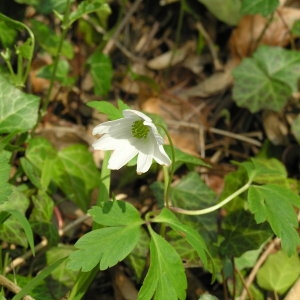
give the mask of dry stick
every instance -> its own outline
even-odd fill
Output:
[[[216,71],[222,71],[224,68],[218,57],[217,50],[217,49],[213,42],[211,38],[203,26],[200,22],[197,22],[196,25],[197,30],[202,34],[207,43],[212,56],[213,60],[214,67]]]
[[[254,280],[258,271],[262,265],[266,260],[270,254],[274,252],[277,248],[279,248],[280,243],[280,239],[279,238],[275,238],[268,246],[264,252],[262,254],[251,271],[248,277],[245,282],[245,286],[243,290],[239,299],[240,300],[245,300],[250,286]]]
[[[6,288],[15,294],[19,293],[21,290],[21,288],[13,282],[5,277],[6,276],[0,275],[0,285]],[[30,296],[27,295],[23,297],[23,300],[33,300],[35,299]]]
[[[115,41],[129,20],[130,18],[138,8],[138,7],[142,1],[143,0],[136,0],[128,12],[122,20],[118,27],[111,38],[110,39],[103,50],[104,55],[105,54],[109,54],[115,42]]]
[[[260,142],[255,139],[247,137],[243,135],[234,133],[227,131],[215,128],[207,128],[204,126],[200,124],[196,124],[180,121],[181,122],[171,120],[172,121],[167,121],[170,125],[182,127],[192,128],[198,130],[202,127],[203,129],[213,133],[225,136],[230,137],[234,139],[240,140],[259,147],[262,145],[261,142]]]

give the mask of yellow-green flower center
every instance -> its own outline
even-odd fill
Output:
[[[145,138],[147,138],[147,136],[149,132],[150,128],[142,123],[145,121],[141,120],[136,120],[138,121],[133,122],[131,129],[131,130],[133,137],[140,139]]]

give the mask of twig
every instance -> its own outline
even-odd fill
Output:
[[[217,50],[215,49],[217,49],[213,42],[211,38],[203,26],[200,22],[197,22],[196,25],[197,30],[202,34],[207,43],[209,49],[211,53],[213,60],[214,67],[216,71],[222,71],[224,68],[218,57]]]
[[[143,0],[136,0],[120,23],[118,27],[111,38],[110,38],[103,51],[104,54],[109,54],[115,42],[130,18],[138,8],[138,7],[142,1]]]
[[[286,300],[294,300],[299,299],[300,291],[300,278],[298,278],[298,279],[293,286],[289,291],[285,298],[283,299]]]
[[[175,126],[191,128],[198,130],[201,128],[210,132],[221,135],[233,138],[234,139],[240,140],[256,146],[261,147],[262,145],[263,144],[255,139],[247,137],[243,135],[234,133],[220,129],[216,128],[207,128],[204,126],[200,124],[196,124],[180,121],[173,121],[171,120],[166,122],[169,124]]]
[[[245,282],[245,286],[243,290],[239,299],[240,300],[245,300],[250,286],[254,280],[258,271],[262,265],[266,260],[270,254],[274,252],[277,248],[279,248],[280,243],[280,239],[279,238],[275,238],[268,246],[264,252],[262,254],[258,260],[255,265],[252,269],[248,277]]]
[[[2,275],[0,275],[0,285],[6,288],[10,291],[14,293],[15,294],[19,293],[21,290],[21,288],[13,282],[4,276]],[[33,300],[35,299],[28,295],[27,295],[23,297],[23,300]]]

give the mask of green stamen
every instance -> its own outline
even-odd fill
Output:
[[[137,120],[139,121],[135,121],[132,125],[131,130],[133,137],[138,138],[138,139],[147,138],[148,133],[150,129],[148,129],[150,128],[142,123],[145,121],[141,120]]]

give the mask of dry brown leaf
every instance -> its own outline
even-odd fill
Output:
[[[280,113],[275,112],[271,111],[264,111],[263,116],[263,125],[267,136],[270,141],[275,145],[283,145],[287,144],[288,140],[288,127],[286,122]]]
[[[243,17],[236,28],[231,35],[229,43],[231,53],[234,59],[240,60],[242,58],[251,55],[258,45],[263,44],[273,46],[286,46],[290,41],[291,37],[289,32],[294,22],[300,18],[300,10],[295,8],[287,7],[280,7],[276,12],[272,21],[268,27],[268,20],[260,15],[251,15]]]

